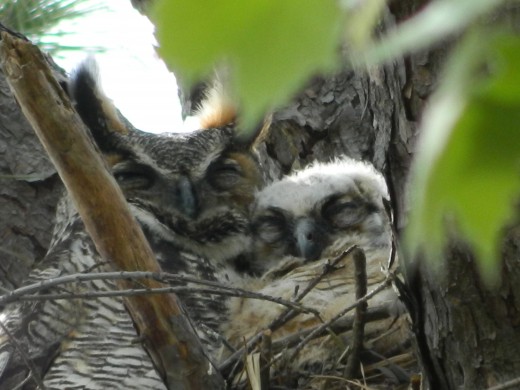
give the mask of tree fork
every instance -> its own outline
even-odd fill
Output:
[[[106,165],[87,135],[87,129],[75,111],[66,93],[55,79],[42,53],[31,43],[15,37],[3,31],[1,35],[0,57],[3,68],[12,91],[56,168],[100,254],[119,270],[161,272],[160,267],[141,229],[130,212],[123,194],[108,170]],[[125,304],[136,326],[145,347],[150,354],[157,369],[163,376],[169,389],[215,389],[224,388],[224,381],[205,356],[201,345],[181,307],[178,298],[172,294],[125,297]],[[161,283],[149,279],[141,281],[141,287],[156,288],[162,287]],[[134,287],[134,282],[122,280],[117,282],[120,288],[127,289]]]

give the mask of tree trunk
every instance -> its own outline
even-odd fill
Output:
[[[0,232],[0,287],[11,289],[17,287],[27,275],[34,264],[45,256],[52,234],[56,204],[62,192],[63,187],[55,170],[33,130],[23,115],[9,88],[2,69],[0,68]]]
[[[326,161],[342,154],[371,161],[386,177],[392,194],[397,227],[399,231],[406,225],[407,201],[407,179],[417,136],[417,123],[426,100],[433,89],[450,44],[447,43],[388,65],[372,67],[363,72],[346,70],[328,78],[315,77],[291,103],[274,114],[272,129],[268,138],[260,148],[263,162],[276,177],[315,161]],[[488,290],[480,283],[469,248],[461,243],[454,243],[446,252],[442,261],[444,272],[437,275],[425,262],[409,268],[406,281],[411,300],[413,325],[417,338],[417,348],[429,389],[482,389],[516,378],[520,372],[518,353],[520,347],[520,228],[512,227],[505,235],[503,250],[503,277],[501,285],[494,291]],[[3,287],[12,288],[18,285],[34,263],[44,255],[49,242],[55,205],[61,190],[61,185],[43,151],[9,91],[2,74],[0,74],[0,167],[1,175],[19,175],[36,174],[36,180],[14,180],[1,177],[0,202],[0,227],[1,243],[0,282]],[[387,28],[410,15],[426,1],[403,0],[393,3],[383,22]],[[411,259],[402,259],[408,266],[412,265]]]

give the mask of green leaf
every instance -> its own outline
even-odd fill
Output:
[[[159,52],[183,82],[189,85],[210,73],[216,64],[224,62],[232,71],[235,91],[241,104],[241,117],[246,127],[255,124],[264,113],[274,105],[281,104],[299,88],[307,78],[315,72],[331,69],[336,63],[340,31],[341,13],[333,0],[265,0],[247,1],[213,0],[163,0],[157,2],[152,13],[156,26],[156,34],[160,45]]]
[[[472,243],[477,255],[477,260],[487,282],[495,281],[500,269],[497,264],[501,234],[501,230],[513,214],[513,201],[520,192],[520,86],[515,70],[520,68],[520,38],[513,36],[491,36],[483,30],[466,38],[447,66],[447,72],[439,89],[423,119],[422,137],[417,156],[412,179],[412,208],[409,225],[405,238],[406,247],[412,252],[425,245],[431,258],[439,256],[448,234],[460,232]]]
[[[386,7],[386,0],[365,0],[362,2],[355,0],[343,0],[344,5],[347,12],[348,18],[346,21],[346,33],[347,39],[351,45],[353,50],[363,50],[371,41],[376,25],[380,22],[382,14]]]
[[[413,51],[422,50],[433,44],[437,43],[463,30],[480,17],[502,4],[505,0],[439,0],[430,3],[414,16],[391,30],[378,41],[366,46],[358,53],[354,53],[352,59],[353,63],[362,65],[386,62],[393,60]]]
[[[501,36],[495,42],[496,47],[492,54],[492,58],[488,63],[490,70],[496,76],[489,82],[484,84],[481,93],[490,99],[500,102],[506,105],[512,104],[513,105],[518,104],[520,93],[520,74],[518,66],[520,62],[519,41],[518,36]]]

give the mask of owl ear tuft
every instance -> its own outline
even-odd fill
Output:
[[[198,119],[199,129],[221,128],[227,126],[235,126],[234,145],[242,149],[247,148],[252,148],[264,140],[268,133],[272,118],[270,114],[260,123],[256,126],[248,130],[242,129],[240,126],[239,110],[235,100],[232,95],[229,69],[224,67],[216,70],[212,80],[212,84],[207,87],[204,93],[205,97],[194,115]]]
[[[199,122],[200,129],[207,129],[224,127],[233,123],[236,121],[237,113],[237,106],[231,96],[228,83],[225,76],[217,73],[214,78],[212,85],[209,86],[204,93],[204,98],[196,111],[195,116]]]
[[[113,103],[103,92],[99,79],[99,72],[97,64],[93,57],[87,57],[72,73],[68,85],[68,91],[78,113],[83,121],[90,130],[96,142],[103,151],[110,150],[115,138],[128,133],[129,129],[122,120],[116,108]]]

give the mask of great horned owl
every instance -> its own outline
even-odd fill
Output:
[[[203,107],[205,130],[185,134],[165,133],[160,135],[140,132],[121,122],[114,109],[103,96],[94,74],[95,66],[90,61],[76,71],[70,88],[79,114],[90,129],[95,140],[105,154],[115,177],[145,230],[155,228],[157,237],[151,239],[171,238],[177,247],[210,259],[213,264],[223,265],[233,263],[240,269],[242,252],[250,243],[248,211],[256,190],[261,186],[261,178],[251,148],[255,138],[238,136],[235,128],[231,123],[222,124],[233,116],[226,112],[222,118],[215,113],[229,111],[228,104],[213,110]],[[221,103],[211,94],[209,103],[214,106]],[[108,118],[104,123],[99,123],[99,117]],[[167,269],[171,261],[166,261],[162,265]],[[173,268],[179,271],[177,263]]]
[[[266,271],[278,264],[281,258],[288,255],[309,261],[331,256],[343,248],[353,245],[361,247],[368,257],[378,256],[382,259],[387,256],[391,239],[391,226],[383,202],[389,198],[386,184],[383,176],[367,163],[344,158],[328,164],[318,163],[273,183],[265,188],[256,195],[253,217],[253,229],[255,236],[255,249],[257,260]]]
[[[78,112],[90,131],[93,139],[103,153],[136,218],[141,225],[163,270],[178,274],[214,281],[231,281],[246,272],[251,245],[249,211],[254,192],[261,182],[255,158],[251,150],[255,138],[239,137],[232,123],[187,134],[150,134],[139,131],[123,120],[111,102],[102,94],[92,61],[86,61],[71,77],[69,90]],[[41,301],[9,305],[0,316],[10,335],[0,329],[0,389],[11,389],[23,382],[30,372],[18,348],[23,348],[27,357],[33,361],[36,375],[40,376],[47,388],[78,388],[101,389],[117,388],[140,389],[163,389],[164,385],[147,354],[139,343],[131,320],[119,298],[87,299]],[[64,198],[59,207],[53,241],[46,256],[27,282],[70,273],[106,271],[111,269],[98,255],[69,199]],[[213,336],[225,316],[226,304],[221,295],[179,294],[210,354],[216,342]],[[65,291],[78,292],[115,290],[115,284],[110,281],[94,281],[72,287]],[[34,388],[36,382],[29,379],[26,384],[27,388]],[[64,292],[58,288],[52,288],[47,293]]]
[[[257,292],[290,300],[321,274],[331,259],[355,244],[364,251],[366,258],[367,283],[369,291],[384,280],[386,276],[381,268],[387,267],[392,245],[392,235],[391,222],[384,203],[389,197],[384,178],[372,165],[347,158],[343,158],[327,164],[318,163],[273,183],[257,193],[253,213],[253,225],[255,252],[255,266],[264,276],[247,282]],[[319,311],[320,317],[310,314],[300,314],[280,328],[273,331],[274,340],[317,325],[331,318],[355,302],[355,270],[351,256],[346,256],[300,301],[303,305]],[[275,303],[244,298],[234,298],[230,303],[230,321],[223,326],[224,332],[232,345],[237,346],[266,327],[286,309]],[[324,362],[340,356],[344,348],[331,348],[331,342],[322,342],[303,350],[293,369],[301,369],[302,365],[314,362]],[[369,300],[369,307],[389,304],[392,311],[397,304],[397,296],[390,287]],[[392,320],[367,325],[368,334],[382,333],[391,324]]]

